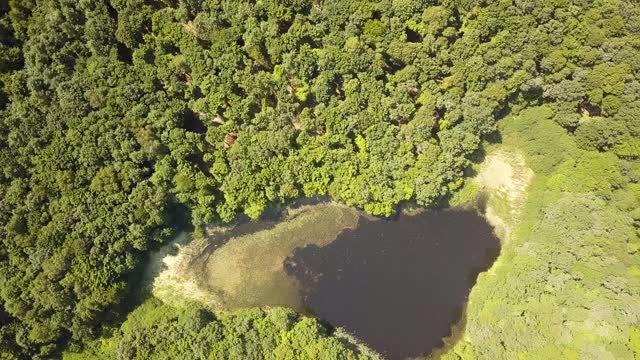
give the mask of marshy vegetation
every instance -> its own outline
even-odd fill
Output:
[[[310,245],[325,246],[335,239],[342,230],[357,226],[361,214],[358,210],[334,203],[323,203],[315,205],[287,209],[280,222],[268,220],[247,222],[231,228],[223,227],[209,229],[206,237],[183,244],[175,255],[167,255],[166,251],[161,251],[151,264],[153,279],[153,294],[170,303],[179,303],[187,299],[196,300],[217,310],[230,310],[255,306],[278,305],[302,310],[297,281],[285,273],[283,263],[295,248]],[[191,291],[185,288],[185,284],[190,284]]]

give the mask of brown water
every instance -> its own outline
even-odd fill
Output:
[[[499,253],[499,242],[487,222],[474,211],[427,211],[415,216],[401,216],[394,220],[372,220],[361,217],[358,227],[341,232],[335,241],[323,247],[312,245],[297,249],[285,261],[285,270],[302,284],[303,303],[307,310],[335,327],[342,327],[389,359],[401,359],[428,353],[442,343],[442,338],[449,335],[451,326],[458,321],[470,290],[479,272],[489,268]]]

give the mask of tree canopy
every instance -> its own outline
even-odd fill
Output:
[[[390,216],[397,204],[410,201],[422,206],[438,206],[463,185],[465,171],[486,140],[496,136],[496,121],[532,106],[547,104],[553,121],[584,150],[633,161],[640,159],[640,53],[640,4],[619,0],[480,1],[468,0],[323,0],[210,0],[11,0],[0,3],[0,348],[6,357],[33,358],[54,356],[66,347],[100,335],[102,325],[123,314],[122,299],[129,293],[146,252],[173,236],[176,229],[190,224],[200,231],[205,224],[232,221],[240,212],[256,219],[269,205],[305,196],[326,195],[375,215]],[[612,177],[612,188],[622,186],[619,178]]]

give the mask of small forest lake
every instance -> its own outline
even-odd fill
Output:
[[[157,276],[153,292],[162,299],[177,293],[188,293],[191,298],[219,310],[256,306],[287,306],[316,317],[333,327],[343,329],[389,360],[409,358],[427,354],[443,344],[441,340],[451,334],[451,327],[459,321],[468,296],[478,274],[491,266],[499,254],[500,243],[492,228],[476,210],[423,210],[414,215],[399,215],[392,219],[373,218],[346,206],[331,203],[303,206],[289,211],[284,220],[276,221],[272,218],[242,224],[227,230],[214,230],[204,239],[180,247],[179,255],[165,261],[165,270]]]

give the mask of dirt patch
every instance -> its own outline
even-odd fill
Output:
[[[516,151],[499,150],[489,154],[481,165],[478,174],[473,180],[481,191],[488,196],[485,211],[485,217],[494,228],[497,234],[504,242],[508,241],[515,226],[519,221],[519,217],[526,200],[526,190],[534,175],[533,171],[527,167],[524,156]]]
[[[361,214],[358,210],[332,203],[328,203],[289,210],[285,220],[274,224],[269,228],[249,233],[243,233],[233,237],[232,230],[220,228],[211,228],[206,239],[191,240],[188,235],[182,234],[172,243],[153,256],[152,263],[148,271],[153,294],[166,302],[178,305],[186,299],[205,304],[217,310],[230,310],[245,307],[272,305],[280,305],[301,309],[298,281],[285,273],[283,266],[284,260],[298,247],[313,244],[323,247],[333,241],[342,230],[355,227]],[[220,242],[222,236],[229,239],[219,246],[209,246]]]

